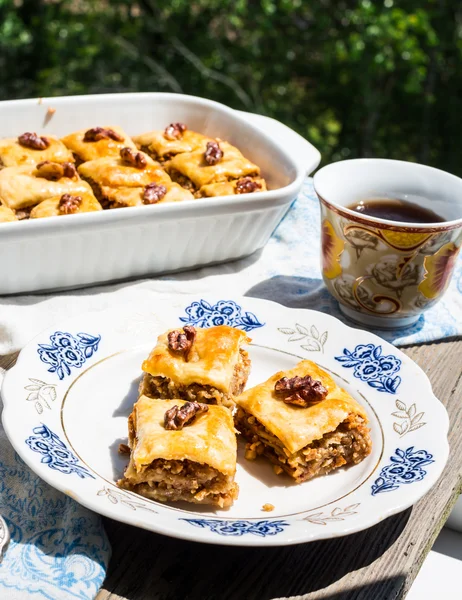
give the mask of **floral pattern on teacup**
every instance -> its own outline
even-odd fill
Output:
[[[449,283],[452,271],[454,267],[460,248],[451,242],[443,246],[433,255],[425,257],[424,263],[425,273],[423,281],[419,285],[418,290],[427,298],[434,299],[445,291]]]
[[[321,199],[322,227],[322,252],[323,274],[326,286],[340,303],[361,312],[378,316],[392,315],[399,318],[416,316],[434,304],[445,290],[449,282],[462,240],[462,229],[442,226],[428,230],[420,230],[400,224],[395,225],[385,224],[381,225],[363,218],[350,217]]]
[[[332,279],[336,277],[342,273],[342,268],[340,265],[340,257],[344,249],[345,245],[344,241],[339,237],[336,234],[333,226],[329,220],[325,219],[322,224],[321,243],[322,241],[322,259],[323,273],[327,278]]]

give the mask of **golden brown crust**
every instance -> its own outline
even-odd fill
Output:
[[[162,159],[167,156],[171,157],[177,154],[187,152],[191,152],[198,148],[202,148],[205,150],[206,143],[212,139],[196,132],[187,130],[178,138],[169,139],[165,136],[164,131],[152,131],[133,137],[133,140],[137,147],[149,153],[153,158]]]
[[[16,216],[14,211],[7,207],[0,204],[0,223],[17,221],[18,220]]]
[[[231,195],[236,194],[236,186],[239,180],[231,180],[233,181],[228,181],[216,183],[205,185],[200,188],[199,193],[200,197],[211,197]],[[255,193],[268,190],[267,188],[265,180],[259,177],[255,177],[251,180],[258,183],[261,187],[257,189],[252,193]]]
[[[246,159],[238,149],[226,142],[220,140],[219,144],[224,156],[217,164],[211,165],[206,162],[204,156],[204,151],[202,148],[193,152],[178,154],[166,163],[166,171],[174,170],[186,177],[198,188],[214,183],[225,181],[232,179],[238,179],[247,176],[257,176],[261,173],[259,167]]]
[[[0,139],[0,164],[4,167],[35,165],[44,161],[50,161],[62,163],[67,162],[74,162],[73,155],[60,140],[53,136],[46,135],[49,145],[46,149],[39,150],[24,146],[19,143],[17,138]]]
[[[132,419],[135,436],[130,443],[132,451],[130,463],[124,475],[128,478],[136,473],[142,473],[155,459],[174,460],[188,460],[210,466],[226,476],[234,476],[236,468],[236,454],[237,448],[232,415],[226,408],[219,406],[210,406],[207,412],[197,417],[193,424],[176,431],[164,429],[164,416],[166,411],[174,405],[181,406],[185,404],[182,400],[176,399],[160,400],[141,396],[134,406]]]
[[[60,209],[60,203],[62,196],[54,196],[43,201],[33,208],[30,214],[30,218],[40,218],[54,216],[61,216],[65,213]],[[81,199],[81,202],[75,212],[78,213],[101,211],[102,207],[90,190],[78,194]]]
[[[127,134],[119,127],[111,125],[103,128],[112,130],[122,138],[122,142],[109,138],[104,138],[97,141],[84,141],[85,133],[91,128],[86,128],[63,137],[61,140],[65,146],[75,154],[79,159],[79,161],[84,162],[104,157],[119,157],[120,150],[124,147],[128,147],[136,151],[136,146]]]
[[[337,385],[330,375],[313,362],[308,360],[299,362],[295,368],[288,371],[276,373],[265,382],[248,390],[235,399],[237,404],[250,414],[256,417],[271,433],[275,435],[290,452],[296,452],[329,432],[334,431],[350,414],[358,414],[367,423],[367,415],[363,407],[344,390]],[[297,376],[309,375],[314,379],[320,381],[328,391],[326,399],[308,408],[302,408],[285,403],[278,398],[274,392],[274,384],[283,377],[291,378]]]
[[[105,206],[114,207],[143,205],[143,198],[145,186],[155,183],[165,186],[167,192],[158,203],[174,202],[193,199],[193,195],[177,184],[173,183],[168,175],[160,166],[148,156],[144,155],[148,165],[143,169],[128,165],[118,157],[103,158],[86,162],[80,165],[78,169],[80,175],[91,184],[97,196]]]
[[[228,393],[233,379],[235,366],[239,359],[240,346],[251,341],[244,331],[223,325],[206,329],[197,328],[196,337],[187,362],[182,355],[176,355],[168,349],[168,331],[158,337],[157,344],[143,364],[142,370],[152,375],[163,377],[186,386],[194,383],[212,386],[223,392]]]
[[[236,427],[247,441],[246,448],[246,458],[253,461],[257,456],[262,455],[273,463],[275,472],[279,474],[285,472],[293,478],[298,484],[317,476],[326,474],[333,470],[346,465],[357,464],[370,454],[372,446],[369,430],[362,417],[356,414],[349,415],[335,430],[331,431],[292,454],[283,446],[280,440],[269,431],[255,417],[239,407],[235,415]]]
[[[0,202],[12,209],[17,210],[29,207],[34,206],[47,199],[67,193],[74,195],[78,195],[86,193],[92,193],[89,184],[77,178],[68,178],[64,177],[55,181],[36,176],[36,170],[35,166],[23,166],[21,167],[8,167],[0,170]]]

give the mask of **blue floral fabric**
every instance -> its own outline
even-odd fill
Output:
[[[110,547],[99,516],[81,506],[67,496],[53,489],[30,470],[13,450],[0,425],[0,512],[7,524],[11,539],[0,566],[0,598],[7,600],[74,600],[91,600],[96,596],[104,579],[110,555]]]

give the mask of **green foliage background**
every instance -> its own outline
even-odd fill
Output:
[[[462,175],[462,108],[462,3],[458,0],[376,0],[260,0],[142,0],[136,3],[129,0],[0,0],[0,99],[125,91],[176,91],[208,97],[238,108],[273,116],[300,132],[321,150],[324,162],[360,156],[378,156],[420,161]]]

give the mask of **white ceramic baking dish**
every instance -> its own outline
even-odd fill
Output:
[[[313,146],[290,129],[274,120],[233,110],[213,101],[178,94],[142,93],[64,97],[0,102],[0,137],[14,137],[28,130],[61,136],[84,127],[119,125],[131,136],[154,129],[163,129],[169,122],[184,121],[189,128],[231,142],[260,167],[270,190],[265,192],[156,205],[0,224],[0,294],[7,294],[74,287],[151,274],[170,272],[244,257],[263,247],[299,192],[305,176],[317,168],[321,156]]]

